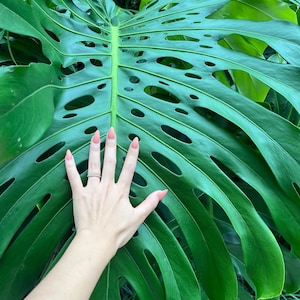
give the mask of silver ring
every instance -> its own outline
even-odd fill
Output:
[[[99,177],[97,178],[101,179],[101,175],[93,173],[89,174],[87,174],[87,177]]]

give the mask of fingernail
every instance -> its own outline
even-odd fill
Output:
[[[114,129],[115,128],[111,127],[108,132],[107,137],[110,139],[114,139],[115,138],[115,134]]]
[[[73,159],[73,157],[71,151],[68,149],[66,152],[66,154],[65,159],[69,161]]]
[[[100,133],[98,129],[94,134],[92,140],[95,144],[98,144],[100,141]]]
[[[135,137],[132,141],[131,145],[133,149],[134,148],[137,149],[139,144],[139,140],[138,137]]]
[[[160,191],[158,192],[158,196],[160,200],[164,198],[168,192],[168,190],[166,189],[162,191]]]

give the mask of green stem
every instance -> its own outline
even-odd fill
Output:
[[[17,65],[17,63],[14,57],[11,46],[10,40],[10,36],[8,30],[6,35],[7,39],[7,45],[10,56],[14,64]]]
[[[210,197],[208,197],[208,203],[207,201],[208,205],[208,212],[209,214],[213,219],[214,215],[214,208],[213,204],[214,200]]]

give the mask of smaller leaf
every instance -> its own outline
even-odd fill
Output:
[[[284,288],[286,293],[288,293],[288,294],[297,292],[300,288],[300,276],[299,278],[300,270],[300,260],[293,253],[282,247],[282,250],[285,262],[285,268],[286,272],[285,279],[285,283]]]
[[[53,89],[50,85],[54,80],[54,73],[50,65],[40,64],[32,64],[28,66],[16,66],[4,67],[0,69],[0,134],[1,138],[0,147],[0,164],[20,153],[37,141],[51,124],[54,110],[53,99]]]

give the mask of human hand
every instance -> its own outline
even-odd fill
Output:
[[[106,141],[102,177],[100,177],[101,162],[100,161],[100,132],[97,130],[91,140],[88,167],[88,181],[86,186],[83,186],[80,176],[77,170],[73,156],[68,149],[65,161],[66,169],[72,190],[74,218],[77,235],[82,234],[86,234],[95,240],[104,240],[112,245],[115,251],[119,248],[126,244],[149,214],[154,210],[159,202],[166,195],[167,190],[161,191],[159,190],[152,193],[140,204],[136,207],[131,206],[129,199],[130,186],[134,173],[138,156],[139,148],[138,138],[133,139],[129,148],[121,173],[117,182],[115,182],[116,154],[116,137],[113,127],[108,132]]]

